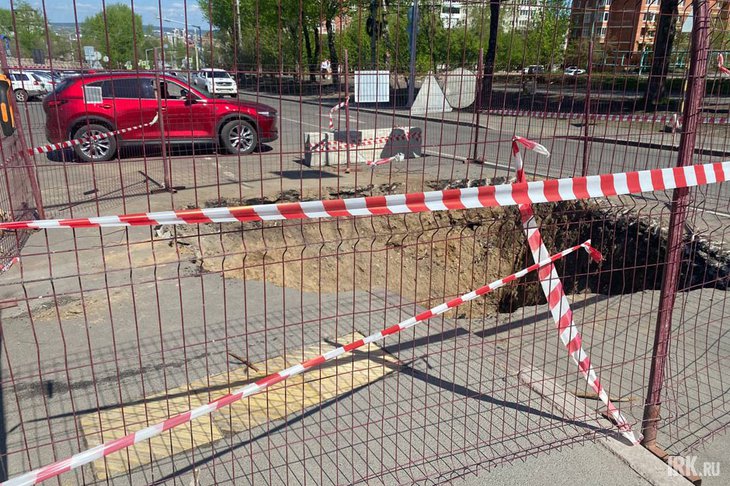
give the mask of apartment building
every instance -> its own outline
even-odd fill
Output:
[[[541,14],[544,9],[544,0],[506,0],[502,5],[501,23],[504,30],[524,30],[535,24],[539,19]]]
[[[659,18],[660,5],[658,0],[577,0],[572,4],[570,40],[593,39],[598,42],[609,46],[612,51],[629,56],[653,50]],[[730,0],[710,0],[710,7],[714,28],[727,28],[730,9]],[[679,0],[678,31],[692,13],[691,0]]]

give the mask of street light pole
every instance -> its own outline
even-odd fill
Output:
[[[180,24],[185,26],[185,32],[186,40],[187,42],[188,26],[198,29],[198,40],[195,40],[194,44],[195,48],[195,66],[196,70],[200,70],[199,53],[199,43],[202,51],[202,29],[199,25],[189,24],[185,22],[175,20],[166,18],[161,18],[164,22]]]

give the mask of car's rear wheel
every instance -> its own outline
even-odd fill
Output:
[[[250,122],[243,120],[233,120],[226,123],[221,130],[221,141],[227,152],[233,154],[241,154],[243,155],[252,153],[258,145],[258,137],[255,129]]]
[[[28,99],[28,94],[26,90],[22,89],[16,89],[15,92],[16,101],[21,102],[26,102]]]
[[[117,150],[116,139],[112,136],[98,139],[86,140],[74,147],[75,152],[80,159],[85,162],[98,162],[110,160],[115,154]],[[108,127],[98,124],[85,124],[77,129],[72,136],[73,139],[92,138],[101,135],[110,131]]]

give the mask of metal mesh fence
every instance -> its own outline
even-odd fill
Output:
[[[15,94],[16,133],[2,139],[2,219],[73,218],[188,209],[340,199],[401,194],[514,182],[513,136],[527,137],[549,148],[550,158],[524,153],[526,178],[540,180],[661,168],[723,160],[728,150],[730,76],[722,71],[727,42],[727,2],[657,3],[532,1],[390,2],[199,0],[89,4],[75,0],[70,5],[10,3],[0,20],[7,43],[2,66]],[[190,410],[292,365],[362,338],[534,263],[516,207],[499,207],[400,215],[387,214],[315,219],[2,232],[0,289],[1,475],[5,480]],[[62,475],[60,482],[131,484],[467,484],[473,473],[495,483],[530,477],[548,452],[612,464],[603,439],[623,440],[561,342],[535,274],[220,410]],[[684,222],[670,191],[534,205],[542,237],[551,254],[590,239],[605,259],[598,265],[581,252],[556,263],[583,345],[604,388],[636,432],[657,423],[657,444],[674,456],[698,455],[703,462],[722,461],[728,423],[726,295],[730,270],[726,231],[730,213],[726,183],[690,189]],[[661,414],[655,422],[644,419],[652,388],[650,376],[658,365],[656,331],[661,314],[670,316],[665,372],[660,382]],[[502,464],[512,464],[510,480],[499,474]],[[722,484],[722,477],[707,475],[705,484]],[[568,458],[552,471],[571,471]],[[676,269],[676,288],[666,282]],[[680,246],[669,244],[679,230]]]

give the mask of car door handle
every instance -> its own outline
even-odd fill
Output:
[[[166,107],[162,107],[161,106],[160,111],[164,112],[168,110],[167,109]]]
[[[101,107],[105,109],[109,109],[113,107],[112,106],[111,104],[102,104]]]

